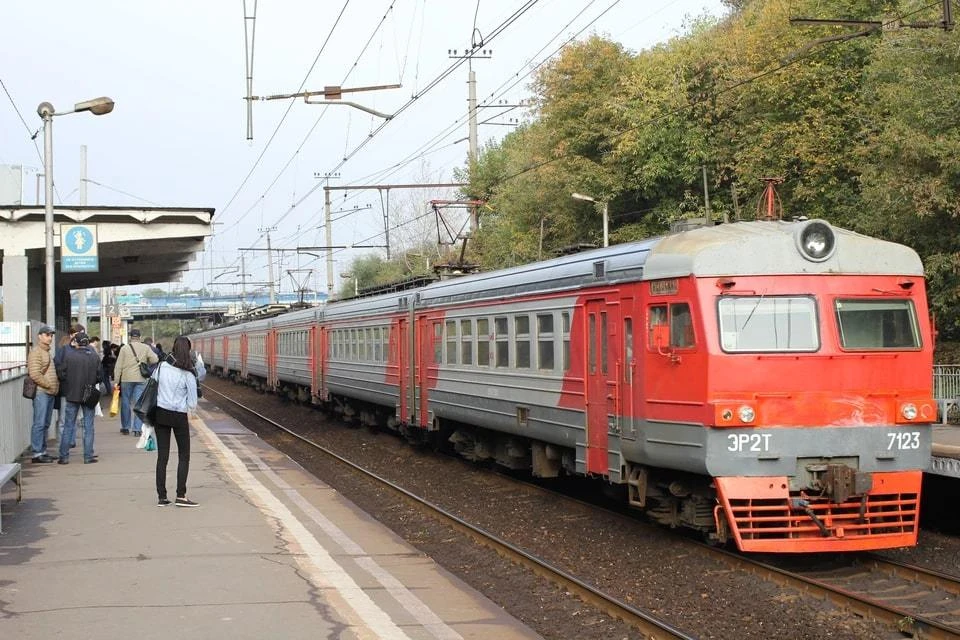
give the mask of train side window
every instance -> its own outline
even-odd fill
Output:
[[[460,321],[461,349],[461,364],[466,365],[473,365],[473,332],[472,319],[465,319]]]
[[[438,365],[442,364],[443,344],[443,327],[442,323],[438,321],[433,321],[434,364]]]
[[[382,362],[389,362],[389,327],[382,327],[381,332],[381,346]]]
[[[505,368],[509,367],[509,344],[508,321],[508,317],[495,317],[495,324],[496,360],[494,365],[498,368]]]
[[[537,314],[537,321],[538,359],[538,368],[542,370],[553,370],[555,366],[554,349],[554,318],[553,314]]]
[[[490,363],[490,347],[489,318],[478,318],[476,322],[477,324],[477,365],[484,367],[488,367]]]
[[[648,347],[652,350],[657,350],[658,346],[662,348],[667,345],[657,345],[654,334],[654,330],[658,327],[668,325],[668,307],[665,305],[657,305],[649,307],[648,320]]]
[[[600,328],[601,336],[600,334],[601,344],[600,350],[601,364],[601,374],[608,374],[608,346],[607,323],[607,312],[600,312],[600,318],[601,324]]]
[[[530,318],[526,315],[519,315],[515,317],[515,334],[516,368],[530,368],[531,364],[530,329]]]
[[[624,319],[624,379],[628,384],[632,382],[632,364],[634,356],[633,351],[633,333],[632,318],[628,317]]]
[[[457,356],[457,322],[454,320],[448,320],[446,323],[446,343],[447,347],[446,352],[447,360],[446,365],[456,365],[458,361]]]
[[[588,339],[588,361],[589,371],[592,375],[596,373],[596,335],[597,329],[596,314],[590,312],[589,316]]]
[[[670,346],[676,348],[694,347],[694,336],[692,318],[689,304],[685,303],[670,304]]]
[[[562,324],[563,358],[563,368],[564,372],[568,372],[570,369],[570,312],[562,312],[561,315]]]

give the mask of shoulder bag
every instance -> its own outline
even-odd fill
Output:
[[[128,347],[129,346],[134,355],[135,359],[138,363],[141,376],[147,378],[151,376],[152,372],[151,368],[148,363],[141,361],[137,355],[132,343],[129,343]]]
[[[37,389],[37,385],[35,381],[28,375],[26,375],[23,380],[23,385],[22,394],[24,398],[29,399],[33,399],[36,397]]]
[[[24,377],[23,383],[22,396],[27,399],[33,399],[36,397],[37,389],[38,388],[36,383],[29,374]],[[45,375],[50,365],[50,360],[43,369],[40,375]]]
[[[98,384],[89,384],[84,386],[80,403],[89,408],[93,408],[98,405],[101,397],[101,391]]]
[[[152,426],[155,425],[158,391],[158,381],[161,365],[158,366],[153,375],[149,377],[142,393],[134,408],[134,412],[144,423]]]

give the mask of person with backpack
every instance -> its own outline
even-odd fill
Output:
[[[100,400],[102,379],[100,360],[96,353],[89,345],[89,338],[85,332],[78,332],[74,337],[73,345],[68,348],[61,363],[57,363],[57,373],[63,389],[62,401],[66,404],[64,426],[59,445],[59,465],[68,464],[71,445],[75,442],[78,413],[82,412],[84,432],[83,441],[84,464],[96,463],[98,458],[94,451],[94,435],[95,409]]]

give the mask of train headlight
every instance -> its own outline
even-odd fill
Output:
[[[906,420],[911,421],[917,418],[918,412],[916,405],[912,403],[905,403],[901,408],[901,414]]]
[[[742,423],[749,423],[754,421],[755,417],[755,412],[753,408],[749,406],[745,405],[738,408],[738,415]]]
[[[814,262],[821,262],[830,258],[836,250],[836,236],[829,224],[820,220],[813,220],[803,225],[798,232],[796,238],[798,248],[801,254],[807,259]]]

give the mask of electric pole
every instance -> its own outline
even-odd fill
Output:
[[[276,297],[274,287],[273,256],[272,254],[271,239],[270,233],[276,229],[276,227],[269,227],[257,230],[261,233],[266,233],[268,265],[268,276],[269,298],[270,305],[276,303]]]
[[[334,292],[332,246],[333,242],[332,235],[331,202],[329,180],[341,177],[339,173],[314,173],[315,178],[325,180],[325,200],[324,215],[325,237],[327,247],[326,254],[326,264],[327,288],[328,300],[332,300]]]
[[[483,49],[482,36],[480,41],[473,40],[470,48],[465,50],[461,53],[455,49],[448,50],[448,57],[468,60],[468,66],[468,159],[471,170],[478,157],[478,130],[477,113],[478,107],[476,95],[476,74],[472,67],[472,60],[476,58],[488,59],[492,57],[492,49]],[[475,235],[478,228],[478,217],[475,211],[471,218],[471,233]],[[479,33],[475,28],[474,35]]]

